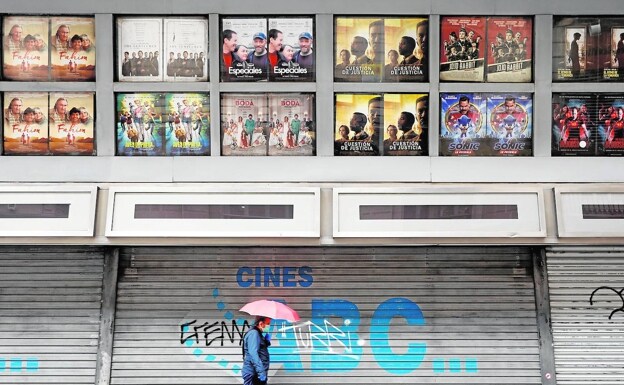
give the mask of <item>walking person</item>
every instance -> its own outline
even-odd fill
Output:
[[[266,385],[268,380],[268,374],[270,359],[268,348],[270,345],[270,336],[267,332],[270,330],[271,318],[262,316],[257,316],[254,323],[253,327],[246,332],[243,338],[242,352],[243,356],[243,363],[242,374],[244,385]],[[266,333],[263,337],[263,332]]]

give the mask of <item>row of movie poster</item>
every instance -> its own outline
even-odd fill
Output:
[[[204,93],[120,93],[116,95],[116,112],[117,116],[116,131],[117,155],[130,156],[210,155],[210,128],[209,95]]]
[[[595,94],[582,93],[578,94],[553,94],[552,117],[553,124],[552,131],[552,155],[611,156],[624,156],[624,94]]]
[[[553,79],[557,81],[624,81],[624,17],[580,17],[566,16],[554,18],[553,39]]]
[[[483,82],[530,82],[532,78],[533,17],[516,17],[452,16],[443,16],[441,20],[440,75],[440,81]]]
[[[451,94],[441,93],[441,124],[439,150],[440,156],[531,156],[533,148],[532,141],[533,112],[532,95],[523,93],[471,93]]]
[[[533,56],[533,17],[527,16],[442,16],[440,22],[440,80],[468,82],[530,82],[532,78]],[[394,17],[349,17],[338,16],[334,18],[335,45],[334,79],[338,82],[427,82],[428,42],[428,16]],[[227,17],[221,17],[221,81],[315,81],[314,17]],[[25,81],[93,81],[95,77],[95,18],[87,16],[3,16],[3,77],[8,80]],[[208,81],[208,21],[206,17],[124,17],[116,18],[117,30],[116,65],[118,81]],[[555,16],[553,26],[553,80],[558,81],[624,81],[624,17]]]
[[[383,94],[335,94],[335,119],[334,156],[396,155],[427,155],[428,95],[424,94],[402,94],[387,93]]]
[[[94,140],[94,93],[75,92],[52,93],[44,92],[4,92],[3,126],[5,155],[95,155]]]
[[[119,81],[139,82],[144,81],[166,81],[170,82],[181,81],[187,82],[208,80],[208,20],[204,17],[119,17],[117,21],[117,77]]]
[[[55,17],[33,16],[4,16],[3,21],[3,77],[8,80],[23,81],[93,81],[95,77],[95,30],[94,17],[75,17],[65,16]]]
[[[221,41],[222,45],[221,64],[221,81],[315,81],[315,73],[314,19],[309,17],[270,18],[260,17],[251,18],[232,17],[223,17],[221,21]]]
[[[338,82],[422,82],[428,79],[427,67],[428,63],[428,17],[335,17],[335,56],[334,79]]]
[[[311,156],[316,154],[315,99],[314,93],[292,93],[268,94],[221,94],[221,131],[222,155],[245,156],[263,156],[267,155],[292,156]]]

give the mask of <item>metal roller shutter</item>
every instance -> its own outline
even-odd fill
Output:
[[[0,247],[0,384],[95,384],[96,357],[99,334],[104,253],[100,249],[86,248],[68,248]]]
[[[553,247],[547,250],[547,262],[556,371],[558,384],[575,385],[596,384],[594,385],[624,384],[624,331],[621,327],[624,323],[624,300],[621,293],[624,288],[624,247],[587,247]]]
[[[249,317],[236,311],[246,302],[262,298],[282,299],[299,311],[302,319],[295,325],[283,322],[273,322],[270,384],[374,384],[405,383],[540,384],[539,355],[531,251],[526,248],[423,247],[419,248],[269,248],[122,248],[112,367],[112,384],[240,384],[241,334]]]

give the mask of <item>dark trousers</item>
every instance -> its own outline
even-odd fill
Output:
[[[253,374],[243,374],[244,385],[267,385],[267,381],[260,381],[257,375]]]

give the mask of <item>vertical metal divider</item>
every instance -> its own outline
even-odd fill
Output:
[[[333,156],[333,139],[334,113],[334,80],[333,65],[334,37],[333,14],[316,14],[316,31],[315,42],[322,42],[319,44],[315,44],[316,54],[316,122],[316,147],[317,157],[324,157]]]
[[[552,15],[536,15],[534,22],[534,57],[533,61],[535,90],[533,102],[533,139],[534,157],[551,157],[551,113],[552,95],[551,91],[552,83],[552,39],[553,19]]]
[[[429,149],[429,157],[438,157],[439,151],[440,113],[439,115],[440,102],[439,98],[440,90],[439,65],[440,29],[440,14],[434,15],[429,15],[429,107],[429,123],[428,127]]]
[[[114,38],[113,14],[95,14],[95,23],[97,44],[96,63],[95,101],[96,111],[94,112],[95,120],[95,144],[97,152],[97,156],[114,156],[116,144],[115,139],[116,135],[113,84],[114,75],[113,71],[115,66],[110,63],[114,61],[114,49],[115,45]]]
[[[543,248],[533,250],[533,271],[535,294],[540,359],[541,381],[541,385],[556,385],[556,374],[554,358],[553,335],[551,321],[551,313],[548,280],[548,272],[545,248]]]
[[[209,18],[209,73],[210,111],[210,135],[211,157],[220,156],[220,129],[221,125],[220,116],[220,61],[221,45],[219,41],[220,32],[219,23],[219,15],[215,13],[210,13]]]
[[[117,290],[117,286],[119,259],[119,248],[109,248],[105,251],[102,293],[102,299],[98,347],[97,348],[97,355],[95,381],[95,385],[109,385],[111,379],[112,357],[115,321]]]

